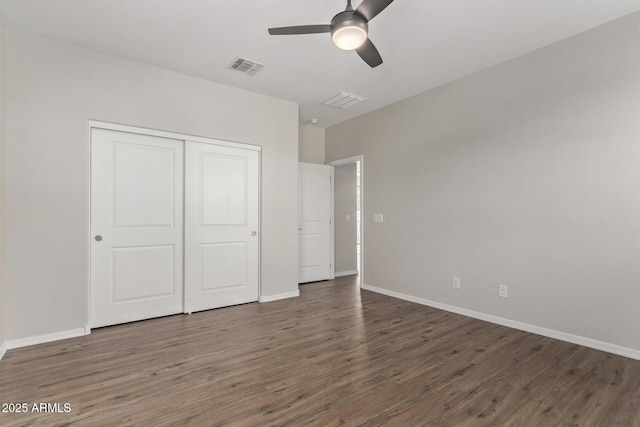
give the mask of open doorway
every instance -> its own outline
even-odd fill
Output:
[[[363,232],[362,228],[363,208],[362,198],[363,190],[362,180],[363,172],[363,156],[357,156],[327,163],[334,167],[334,222],[335,262],[335,277],[358,275],[359,283],[362,283],[363,269]]]

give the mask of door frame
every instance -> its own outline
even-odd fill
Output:
[[[87,198],[87,215],[85,229],[87,256],[87,271],[86,284],[88,297],[86,302],[87,316],[85,327],[85,335],[90,334],[91,330],[91,276],[91,220],[92,216],[91,207],[92,176],[91,165],[91,129],[100,129],[182,140],[186,144],[186,140],[197,142],[255,151],[259,152],[258,163],[258,175],[259,179],[258,194],[258,213],[259,217],[258,228],[262,231],[262,157],[261,153],[262,147],[258,145],[192,135],[181,133],[127,125],[89,119],[87,129],[88,148],[87,153],[87,179],[86,184],[88,189]],[[260,232],[258,246],[258,302],[262,295],[262,266],[261,262],[262,244],[261,234]],[[184,240],[184,222],[183,224],[183,242]],[[183,281],[184,279],[184,268],[183,270]],[[183,297],[183,308],[184,306],[184,295]]]
[[[362,287],[364,280],[364,251],[365,253],[364,244],[364,219],[366,218],[365,214],[364,199],[364,157],[362,154],[350,157],[327,162],[326,164],[334,167],[347,164],[356,163],[360,163],[360,223],[359,227],[360,237],[360,258],[358,267],[359,283],[359,287]],[[335,241],[335,236],[331,239]],[[332,210],[333,206],[333,200],[332,203]],[[333,228],[331,232],[334,232]],[[334,264],[335,266],[335,259]]]

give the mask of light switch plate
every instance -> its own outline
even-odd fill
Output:
[[[382,223],[383,221],[383,214],[374,214],[373,217],[374,222],[377,223]]]

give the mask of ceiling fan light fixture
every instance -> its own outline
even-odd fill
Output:
[[[332,35],[332,40],[337,47],[344,50],[354,50],[361,46],[367,40],[367,34],[366,30],[359,26],[353,25],[348,26],[344,26],[334,31]]]
[[[331,26],[331,34],[332,40],[337,47],[344,50],[353,50],[358,48],[367,40],[368,26],[367,22],[358,14],[352,11],[346,11],[337,15],[332,19]]]
[[[333,43],[339,48],[345,50],[354,50],[363,61],[373,69],[383,63],[382,58],[374,44],[368,37],[368,23],[391,4],[395,0],[362,0],[355,10],[352,6],[352,0],[348,0],[345,10],[334,16],[329,24],[311,25],[304,25],[268,28],[269,35],[287,35],[331,33]]]

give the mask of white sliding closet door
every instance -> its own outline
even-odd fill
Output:
[[[185,147],[185,312],[190,312],[244,303],[258,300],[259,286],[259,151],[187,141]]]
[[[179,313],[183,310],[183,141],[144,135],[92,128],[91,138],[91,326],[96,327]]]

